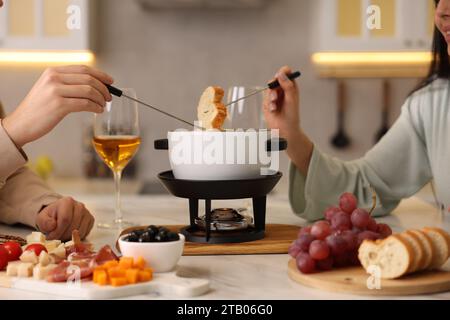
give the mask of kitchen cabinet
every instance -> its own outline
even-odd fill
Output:
[[[315,47],[316,51],[415,51],[428,50],[431,45],[434,17],[434,0],[319,0],[319,8],[318,31],[317,42]],[[375,23],[379,17],[380,25]],[[375,6],[374,10],[370,9]],[[380,8],[379,12],[376,7]]]
[[[317,67],[320,76],[337,78],[342,77],[420,77],[425,74],[431,58],[429,54],[434,28],[434,16],[435,6],[433,0],[319,0],[317,6],[316,36],[314,36],[312,46],[314,51],[313,62]]]
[[[90,17],[92,14],[92,3],[96,1],[82,0],[15,0],[11,1],[6,1],[0,13],[0,49],[5,50],[86,50],[90,48]]]

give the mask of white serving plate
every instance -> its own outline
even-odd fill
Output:
[[[149,282],[135,284],[118,287],[106,286],[101,286],[89,281],[78,283],[50,283],[43,280],[36,280],[32,278],[7,277],[5,272],[0,272],[0,287],[10,288],[66,297],[82,299],[109,299],[146,294],[165,295],[171,297],[195,297],[206,293],[209,289],[209,280],[193,278],[187,278],[178,276],[176,271],[165,273],[153,273],[153,279]]]

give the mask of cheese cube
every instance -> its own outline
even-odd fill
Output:
[[[66,252],[65,245],[61,243],[58,247],[48,252],[51,254],[53,254],[63,259],[67,258],[66,257]]]
[[[34,266],[33,271],[33,278],[37,280],[43,280],[46,278],[47,278],[49,272],[54,269],[57,265],[55,264],[49,264],[45,266],[41,265],[42,264],[38,264]]]
[[[7,276],[17,276],[19,264],[20,265],[23,262],[18,261],[12,261],[14,262],[9,262],[7,266],[6,273]]]
[[[48,253],[44,251],[41,251],[40,255],[38,260],[40,265],[44,266],[48,266],[46,265],[50,264],[50,258]]]
[[[49,252],[57,248],[61,243],[61,241],[59,240],[50,240],[45,242],[45,246],[48,252]]]
[[[33,232],[25,238],[28,244],[33,243],[45,243],[46,239],[45,235],[43,233],[39,232]]]
[[[25,263],[30,263],[34,264],[38,263],[38,258],[35,253],[34,251],[25,251],[21,254],[20,258],[20,262],[21,261]]]
[[[74,244],[75,243],[71,240],[72,241],[65,242],[64,245],[66,247],[73,246]]]
[[[17,276],[20,277],[31,277],[32,275],[33,268],[34,264],[32,263],[24,262],[20,264],[17,271]]]

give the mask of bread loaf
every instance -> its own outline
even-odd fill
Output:
[[[433,258],[429,269],[436,269],[442,266],[447,260],[449,256],[449,248],[447,240],[446,232],[440,229],[434,228],[423,228],[423,232],[428,235],[431,241],[433,250]]]
[[[412,258],[413,256],[413,258],[407,273],[412,273],[418,270],[422,263],[423,263],[424,255],[424,250],[420,241],[415,235],[407,232],[405,232],[397,235],[407,242],[410,246],[413,252]]]
[[[386,279],[394,279],[405,275],[408,271],[413,260],[413,250],[407,242],[397,235],[392,235],[385,239],[373,241],[371,240],[364,240],[359,249],[358,254],[358,258],[365,269],[368,270],[370,266],[376,266],[380,268],[381,278]]]
[[[425,228],[421,230],[409,230],[399,234],[392,235],[385,239],[381,240],[364,240],[359,248],[358,257],[364,268],[368,271],[371,266],[378,266],[381,273],[380,275],[382,279],[395,279],[405,275],[419,271],[437,269],[441,267],[446,262],[450,255],[450,235],[442,229],[434,228]]]
[[[200,98],[197,110],[198,119],[200,123],[200,126],[206,129],[218,129],[220,130],[227,116],[227,110],[225,106],[222,102],[224,92],[222,88],[210,86],[203,93]]]
[[[406,232],[409,233],[415,234],[421,243],[424,251],[424,259],[419,267],[419,271],[427,269],[431,264],[433,257],[433,250],[431,240],[423,231],[417,230],[410,230]]]

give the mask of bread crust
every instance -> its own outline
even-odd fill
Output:
[[[423,229],[426,230],[431,230],[435,231],[440,234],[446,239],[448,251],[447,260],[450,256],[450,234],[445,231],[442,229],[434,227],[427,227]]]
[[[412,273],[417,271],[421,269],[422,266],[427,259],[425,255],[425,249],[420,238],[415,234],[408,230],[404,232],[403,231],[402,235],[406,240],[410,241],[415,244],[411,247],[413,247],[414,255],[414,262],[411,267],[411,268],[408,272],[408,273]]]
[[[447,260],[449,256],[449,248],[448,244],[447,237],[442,229],[427,227],[422,229],[424,233],[428,235],[431,240],[433,249],[433,259],[429,269],[437,269],[441,267]]]
[[[424,270],[428,268],[430,266],[433,259],[433,248],[431,240],[427,234],[420,230],[409,230],[408,233],[415,234],[420,241],[421,241],[423,249],[424,249],[424,258],[421,265],[419,266],[419,270]]]

